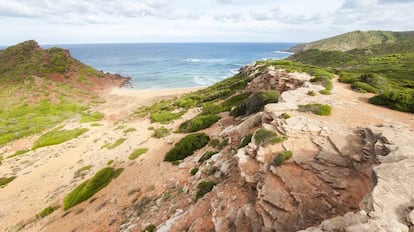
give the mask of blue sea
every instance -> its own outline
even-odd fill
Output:
[[[137,44],[92,44],[62,45],[52,45],[70,50],[73,57],[97,69],[105,72],[118,73],[124,76],[132,77],[132,84],[134,88],[143,89],[156,89],[201,86],[207,86],[233,75],[237,72],[240,67],[258,60],[271,59],[282,59],[288,57],[290,53],[280,52],[295,45],[294,43],[146,43],[148,44],[141,43]],[[41,46],[48,49],[51,45]]]

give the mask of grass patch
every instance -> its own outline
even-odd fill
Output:
[[[307,95],[308,94],[310,96],[316,96],[316,92],[314,91],[308,91]]]
[[[142,231],[145,232],[151,232],[155,231],[156,227],[155,225],[151,224],[147,226],[146,226],[144,230]]]
[[[206,152],[199,158],[198,163],[201,163],[209,159],[214,155],[218,153],[218,151],[208,151]]]
[[[193,177],[199,170],[199,167],[194,167],[196,168],[191,169],[190,173]]]
[[[16,176],[13,176],[9,177],[4,177],[0,178],[0,187],[6,185],[12,181],[16,178]]]
[[[110,164],[114,163],[114,160],[109,160],[107,163],[107,165],[112,165]]]
[[[45,208],[40,212],[36,215],[36,218],[43,218],[51,214],[57,209],[59,208],[57,207],[47,207]]]
[[[250,115],[250,114],[258,112],[263,109],[263,108],[266,104],[273,103],[277,103],[279,98],[280,94],[278,91],[272,90],[268,90],[270,91],[263,91],[256,93],[252,95],[244,101],[238,106],[233,109],[232,110],[230,114],[235,117],[245,115]]]
[[[280,118],[285,119],[289,119],[291,116],[287,113],[282,113],[280,116]]]
[[[136,131],[136,128],[129,128],[125,130],[124,129],[124,134],[125,134]]]
[[[162,112],[158,112],[152,113],[150,114],[150,118],[152,123],[159,122],[157,123],[167,124],[173,120],[180,118],[185,112],[184,111],[175,113],[168,111],[164,111]]]
[[[203,147],[208,144],[210,140],[209,136],[204,133],[194,133],[196,134],[192,134],[188,135],[179,141],[166,155],[164,161],[168,161],[171,162],[181,160],[193,154],[195,150],[199,149]]]
[[[117,140],[112,144],[105,144],[105,145],[101,147],[101,149],[106,147],[109,150],[111,150],[119,146],[127,140],[127,138],[121,138]]]
[[[318,92],[323,95],[331,95],[331,92],[329,90],[325,89],[321,90]]]
[[[262,128],[260,129],[258,129],[254,134],[254,138],[256,146],[257,145],[264,146],[270,144],[279,143],[287,139],[283,136],[279,136],[276,132]]]
[[[277,166],[281,165],[284,161],[289,160],[293,155],[292,151],[291,151],[287,150],[289,151],[284,151],[276,156],[273,161],[274,165]]]
[[[151,128],[155,131],[154,132],[152,136],[156,138],[162,138],[168,135],[169,135],[169,130],[166,128],[162,126],[163,127],[155,128],[157,129]]]
[[[237,147],[238,149],[242,148],[246,146],[251,142],[252,138],[253,135],[251,134],[244,136],[241,141],[238,147]]]
[[[99,123],[95,123],[97,122],[93,123],[92,122],[91,126],[98,127],[99,126],[103,126],[103,124]]]
[[[66,210],[88,199],[111,182],[111,181],[117,174],[116,170],[112,168],[106,167],[97,172],[92,178],[82,183],[71,192],[65,197],[63,202],[64,210]]]
[[[196,193],[196,200],[200,199],[201,198],[206,194],[211,191],[212,191],[213,188],[217,183],[213,181],[207,181],[203,180],[199,182],[197,186],[198,191]]]
[[[31,150],[25,149],[24,150],[20,150],[16,151],[13,155],[8,156],[7,158],[14,158],[14,157],[22,155],[30,151]]]
[[[84,166],[80,168],[75,172],[74,177],[75,178],[81,177],[82,175],[82,177],[86,175],[92,167],[92,165],[88,165]]]
[[[147,152],[148,150],[148,148],[140,148],[136,150],[129,156],[129,160],[135,160],[137,158],[141,155]]]
[[[86,113],[82,113],[81,116],[80,123],[96,122],[102,120],[104,118],[104,114],[99,112],[88,112]]]
[[[195,132],[201,130],[208,128],[218,121],[222,117],[215,115],[199,115],[195,117],[194,118],[184,122],[179,126],[178,132],[185,133]]]
[[[328,116],[330,115],[332,111],[332,107],[331,106],[317,103],[314,104],[300,105],[299,106],[299,111],[304,112],[311,112],[318,115],[324,116]]]
[[[77,129],[69,130],[61,130],[55,129],[46,133],[39,137],[39,138],[34,144],[32,148],[32,150],[36,149],[41,147],[54,145],[59,144],[78,137],[88,131],[90,129],[84,128],[75,128]]]

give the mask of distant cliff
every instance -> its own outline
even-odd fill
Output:
[[[397,43],[405,40],[414,38],[414,31],[404,32],[378,31],[353,31],[355,32],[350,32],[329,38],[324,39],[308,43],[300,44],[288,49],[287,51],[295,53],[312,49],[325,50],[348,51],[354,49],[361,49],[369,47],[373,45],[380,44],[386,44]]]

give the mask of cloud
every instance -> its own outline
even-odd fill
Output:
[[[217,15],[213,18],[216,20],[222,22],[228,22],[235,23],[239,22],[243,20],[243,18],[242,14],[238,13],[234,13],[232,14],[227,14]]]
[[[378,3],[383,4],[387,4],[402,3],[413,3],[413,1],[411,0],[379,0]]]
[[[232,4],[236,2],[233,0],[215,0],[220,4]]]
[[[354,9],[367,8],[375,6],[377,3],[377,1],[375,0],[345,0],[343,3],[341,8],[344,9]]]
[[[5,1],[7,2],[0,2],[0,17],[15,17],[30,18],[37,17],[40,16],[34,12],[31,8],[19,3],[10,1]]]

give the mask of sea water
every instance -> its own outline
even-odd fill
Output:
[[[132,78],[132,87],[140,89],[157,89],[202,86],[207,86],[236,74],[240,67],[258,60],[271,59],[282,59],[287,57],[291,54],[282,51],[295,45],[294,43],[138,43],[136,44],[97,44],[53,45],[70,50],[72,56],[84,63],[104,72],[118,73]],[[52,47],[52,45],[41,46],[47,48]]]

